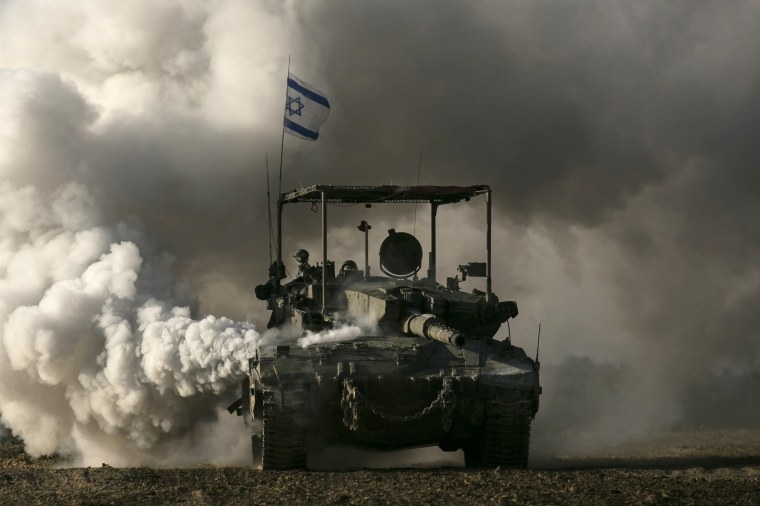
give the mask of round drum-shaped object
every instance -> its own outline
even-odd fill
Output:
[[[403,232],[396,232],[392,228],[380,247],[380,266],[382,271],[389,276],[401,278],[411,276],[417,273],[421,266],[423,253],[421,244],[413,235]]]

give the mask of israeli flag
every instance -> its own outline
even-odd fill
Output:
[[[330,105],[324,94],[289,73],[287,81],[287,97],[284,118],[284,127],[287,132],[297,137],[308,140],[317,140],[319,127],[326,121],[330,110]]]

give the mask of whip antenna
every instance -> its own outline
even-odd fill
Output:
[[[418,166],[418,170],[417,185],[419,185],[420,181],[421,168],[422,158],[422,153],[421,151],[419,158]],[[414,223],[413,234],[416,238],[416,227],[417,207],[417,203],[415,203],[414,210]]]
[[[535,360],[538,365],[539,362],[539,352],[540,342],[541,328],[541,324],[540,322],[538,328],[537,345],[536,352],[536,356]]]
[[[268,226],[269,234],[269,262],[271,266],[273,262],[272,253],[273,232],[272,225],[271,207],[270,186],[269,170],[268,159],[268,151],[265,154],[266,173],[267,195]]]

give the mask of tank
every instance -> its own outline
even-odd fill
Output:
[[[515,301],[501,301],[491,289],[491,189],[486,185],[460,187],[444,186],[314,186],[280,195],[277,210],[277,260],[270,265],[268,281],[256,287],[256,297],[266,302],[271,314],[268,327],[281,329],[282,341],[262,344],[249,360],[240,399],[228,409],[241,415],[250,429],[254,462],[264,469],[285,470],[305,467],[309,451],[335,445],[347,445],[383,451],[435,445],[446,451],[464,450],[466,467],[525,467],[528,462],[530,425],[539,407],[539,364],[508,339],[493,339],[502,325],[519,314]],[[404,231],[389,230],[378,251],[381,276],[370,275],[368,238],[371,227],[365,220],[357,226],[364,236],[364,269],[360,271],[355,260],[345,260],[337,273],[327,251],[327,211],[330,204],[403,204],[429,204],[431,212],[430,245],[427,273],[420,275],[423,253],[419,239]],[[486,201],[486,260],[463,263],[443,285],[436,280],[436,217],[438,207],[483,196]],[[311,266],[307,250],[297,250],[298,275],[286,283],[282,257],[282,216],[285,205],[298,203],[322,206],[322,262]],[[472,277],[485,279],[485,290],[464,291],[462,284]],[[313,336],[295,344],[293,336]]]

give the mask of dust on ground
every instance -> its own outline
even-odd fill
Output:
[[[265,504],[514,504],[518,503],[549,504],[760,504],[760,430],[722,430],[678,432],[654,435],[592,452],[552,455],[546,452],[532,456],[528,470],[467,470],[455,467],[326,471],[263,472],[252,468],[203,466],[171,469],[113,468],[106,463],[96,468],[70,468],[57,458],[33,459],[26,455],[20,442],[8,438],[0,444],[0,504],[135,504],[226,504],[239,502]]]

